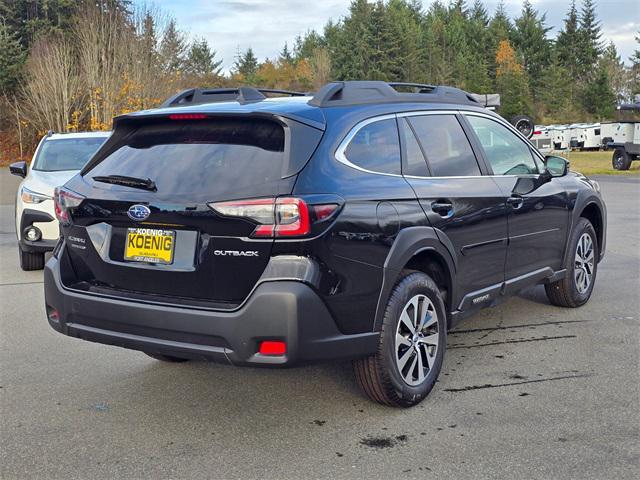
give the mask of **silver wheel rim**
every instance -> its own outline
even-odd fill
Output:
[[[409,385],[414,386],[423,383],[435,362],[438,348],[439,337],[437,315],[434,305],[426,295],[416,295],[407,302],[403,309],[397,326],[395,340],[395,355],[397,368],[404,381]]]
[[[583,294],[587,292],[592,282],[595,256],[593,240],[588,233],[583,233],[580,237],[576,248],[574,268],[574,279],[576,288],[579,294]]]

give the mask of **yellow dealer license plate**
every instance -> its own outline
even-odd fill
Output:
[[[126,241],[124,259],[128,260],[153,263],[162,264],[172,264],[173,258],[175,235],[175,231],[146,228],[128,228]]]

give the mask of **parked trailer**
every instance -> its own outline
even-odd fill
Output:
[[[630,129],[629,124],[633,125],[632,135],[624,135],[627,141],[623,142],[610,142],[608,146],[615,149],[612,157],[612,165],[615,170],[627,170],[630,168],[632,161],[640,159],[640,122],[625,122],[625,128]]]
[[[554,126],[552,130],[552,138],[553,146],[554,150],[564,150],[568,149],[570,145],[571,135],[571,129],[567,126],[562,125],[560,126]]]
[[[612,165],[615,170],[629,170],[632,161],[640,159],[640,122],[637,118],[640,111],[640,95],[636,95],[634,103],[622,104],[617,107],[618,112],[626,113],[631,111],[631,115],[637,117],[634,120],[618,122],[619,126],[620,139],[608,143],[608,146],[615,149],[612,158]]]
[[[536,125],[532,136],[530,140],[538,150],[544,153],[550,152],[553,148],[552,137],[552,132],[550,127],[546,127],[541,125]]]
[[[573,124],[569,125],[570,133],[570,145],[569,143],[571,149],[581,149],[584,145],[584,137],[583,130],[584,124]]]
[[[585,125],[582,130],[582,136],[583,144],[581,148],[583,150],[587,150],[598,149],[602,146],[601,137],[601,126],[598,122],[597,124]]]
[[[609,148],[609,144],[614,143],[625,143],[632,140],[634,133],[634,127],[637,122],[631,121],[613,121],[611,122],[605,122],[601,124],[601,132],[602,144],[607,148]]]

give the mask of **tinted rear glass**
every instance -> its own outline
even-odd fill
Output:
[[[45,140],[44,141],[39,151],[33,167],[35,170],[46,171],[58,171],[81,170],[99,148],[106,141],[107,137],[94,137],[90,138],[71,138],[67,139]]]
[[[396,174],[400,174],[401,166],[400,148],[397,125],[395,119],[388,119],[373,122],[361,128],[355,135],[349,144],[345,152],[346,158],[352,163],[364,169],[375,172]]]
[[[114,175],[149,178],[155,182],[159,193],[186,194],[197,192],[215,195],[240,189],[279,181],[282,177],[284,159],[284,129],[278,124],[269,120],[227,119],[220,120],[168,122],[140,127],[125,139],[124,144],[86,173],[87,177]]]
[[[409,117],[409,121],[414,129],[417,137],[422,146],[433,176],[480,176],[480,170],[476,159],[469,142],[458,120],[452,115],[426,115],[422,116]]]

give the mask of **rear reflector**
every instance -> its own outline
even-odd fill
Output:
[[[286,342],[282,341],[261,341],[259,348],[259,353],[263,355],[270,355],[274,356],[283,355],[286,353]]]
[[[170,114],[169,117],[170,120],[193,120],[204,119],[208,117],[204,114],[190,114],[184,113],[186,114]]]
[[[315,205],[311,208],[314,214],[314,221],[320,221],[324,220],[328,218],[337,210],[338,206],[337,204],[323,204],[319,205]]]

